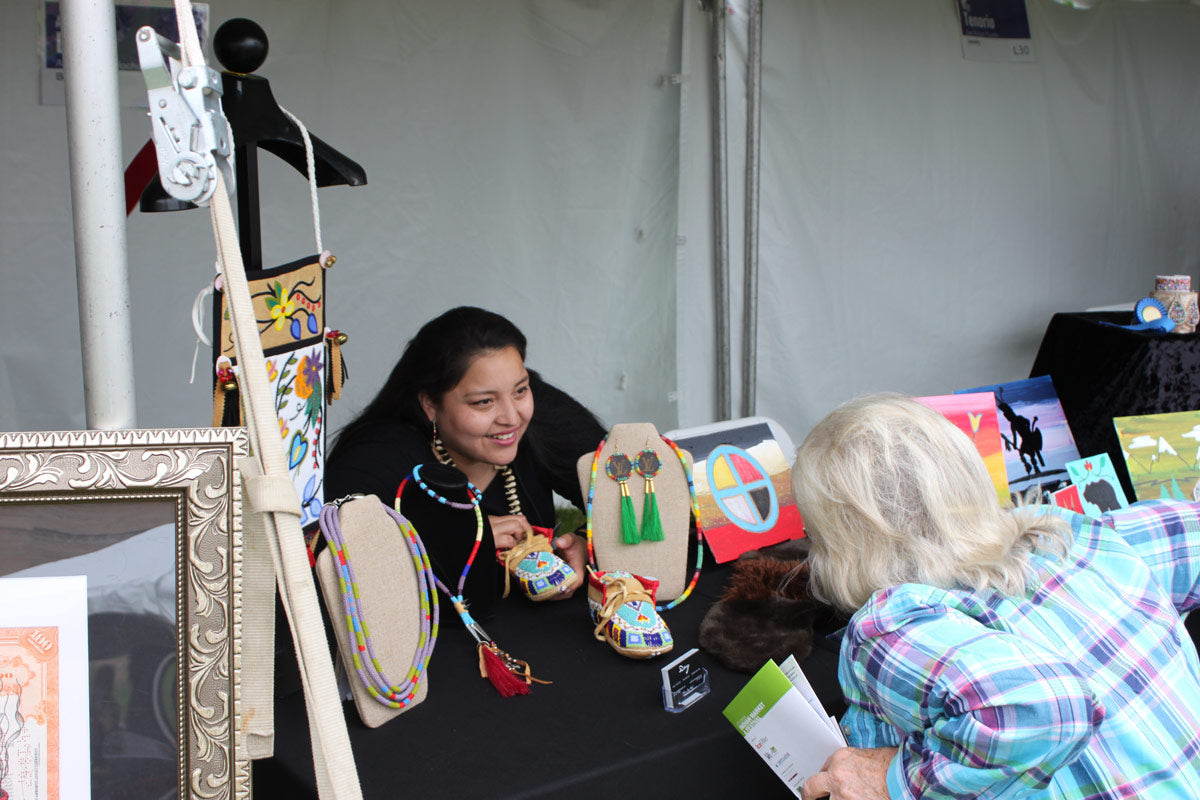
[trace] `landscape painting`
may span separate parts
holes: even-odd
[[[1117,417],[1113,421],[1137,500],[1168,498],[1190,500],[1200,475],[1200,411],[1179,412]]]

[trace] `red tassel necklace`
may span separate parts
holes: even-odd
[[[481,545],[484,527],[481,506],[481,494],[475,486],[467,481],[468,503],[453,501],[440,494],[420,477],[421,465],[416,465],[410,475],[400,483],[395,496],[395,509],[400,512],[402,494],[410,478],[429,496],[443,505],[460,510],[473,510],[476,518],[476,528],[474,544],[458,579],[455,594],[434,573],[434,580],[437,586],[447,597],[462,620],[467,631],[476,641],[481,677],[487,678],[503,697],[528,694],[532,683],[547,684],[551,682],[533,678],[529,663],[512,656],[500,648],[468,611],[468,605],[463,593],[466,580]]]

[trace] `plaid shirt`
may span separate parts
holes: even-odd
[[[1200,605],[1200,504],[1150,500],[1109,514],[1101,522],[1066,511],[1076,539],[1065,561],[1034,555],[1035,586],[1020,598],[989,592],[950,591],[909,583],[876,593],[853,617],[842,643],[839,677],[850,707],[841,723],[850,745],[858,747],[899,746],[886,778],[892,798],[1200,798],[1200,661],[1179,614]]]

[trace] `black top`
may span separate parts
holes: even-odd
[[[606,431],[587,409],[564,392],[543,381],[535,372],[530,371],[530,385],[534,399],[534,412],[511,467],[515,475],[522,511],[532,525],[554,527],[555,513],[552,494],[556,492],[582,510],[584,505],[575,466],[580,456],[594,451]],[[325,472],[325,497],[331,500],[355,493],[374,494],[387,504],[392,504],[398,486],[417,464],[436,463],[428,436],[414,426],[398,421],[380,421],[354,435],[352,439],[339,442],[329,457]],[[488,515],[504,515],[510,513],[504,493],[504,481],[497,476],[483,492],[482,509]]]

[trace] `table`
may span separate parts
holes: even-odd
[[[1133,320],[1129,312],[1056,313],[1050,320],[1029,376],[1051,375],[1081,457],[1108,452],[1129,499],[1135,498],[1113,422],[1113,417],[1200,409],[1200,334],[1157,334],[1114,327],[1103,322],[1127,324]]]
[[[724,717],[721,711],[751,676],[730,671],[701,650],[701,663],[709,669],[712,693],[681,713],[668,713],[662,707],[660,667],[698,644],[699,624],[733,570],[728,564],[706,567],[692,597],[664,615],[676,640],[675,653],[645,662],[626,659],[593,637],[583,589],[567,601],[536,604],[515,596],[499,602],[497,614],[482,624],[503,648],[531,663],[535,676],[555,681],[551,686],[534,686],[530,695],[503,699],[479,674],[472,641],[444,605],[442,628],[430,666],[429,696],[424,702],[376,730],[363,727],[351,703],[344,707],[365,798],[506,798],[530,800],[568,797],[577,800],[631,796],[652,798],[749,796],[768,800],[794,797]],[[297,692],[276,702],[276,757],[254,763],[254,797],[316,798],[307,725],[301,696]],[[825,640],[802,665],[827,710],[840,716],[844,706],[836,679],[836,644]]]

